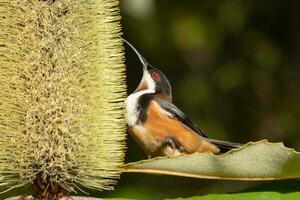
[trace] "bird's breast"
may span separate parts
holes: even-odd
[[[147,90],[149,89],[145,90],[144,90],[133,93],[126,98],[125,103],[125,116],[128,126],[131,127],[135,126],[143,109],[147,109],[141,107],[140,102],[139,102],[143,95],[154,93],[154,91],[152,90]]]
[[[153,155],[156,151],[161,145],[161,139],[156,136],[159,136],[155,134],[145,127],[146,126],[141,125],[136,125],[134,126],[129,128],[129,131],[131,135],[141,148],[149,155]]]
[[[177,141],[183,148],[185,153],[202,152],[217,152],[218,150],[216,146],[203,139],[196,133],[182,125],[182,123],[175,118],[172,118],[166,114],[164,110],[154,101],[150,101],[146,114],[147,116],[146,120],[142,123],[137,124],[130,128],[130,132],[133,137],[136,141],[144,150],[147,154],[152,155],[158,152],[161,148],[166,137],[171,137],[177,140]],[[161,153],[161,155],[174,155],[174,151],[166,151],[170,147],[166,147]]]

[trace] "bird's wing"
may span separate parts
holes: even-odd
[[[162,109],[166,111],[168,116],[174,118],[175,118],[180,121],[183,125],[189,129],[190,129],[202,136],[206,138],[208,137],[188,118],[179,108],[178,108],[173,104],[170,102],[163,100],[159,99],[155,99],[155,100]]]
[[[187,128],[192,130],[212,143],[216,145],[222,149],[227,150],[225,149],[237,148],[241,146],[241,144],[218,140],[208,138],[203,132],[202,130],[198,128],[196,124],[195,124],[178,108],[173,104],[170,102],[160,99],[155,99],[155,100],[162,109],[166,111],[168,116],[174,118],[175,118],[181,122]]]

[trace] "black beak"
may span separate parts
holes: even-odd
[[[149,66],[150,66],[148,62],[146,60],[138,51],[132,44],[125,39],[121,37],[122,40],[132,49],[133,49],[133,50],[137,55],[138,56],[140,61],[141,61],[143,69],[147,71],[149,70]]]

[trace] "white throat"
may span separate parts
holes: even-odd
[[[147,72],[144,68],[143,73],[142,81],[145,80],[147,84],[149,90],[155,90],[155,83],[151,77],[151,76],[148,71]]]
[[[146,82],[147,87],[148,89],[141,90],[133,93],[128,96],[125,101],[125,108],[126,106],[125,112],[125,116],[128,126],[133,127],[137,122],[139,115],[141,111],[138,107],[139,99],[142,95],[147,94],[155,93],[155,83],[152,79],[151,76],[145,68],[143,71],[143,76],[141,82]]]

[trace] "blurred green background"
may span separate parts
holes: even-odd
[[[144,56],[151,64],[160,69],[167,75],[173,87],[174,103],[188,115],[208,136],[217,139],[243,143],[265,139],[275,142],[282,141],[288,146],[295,148],[300,151],[300,101],[300,1],[294,0],[188,0],[181,1],[167,0],[121,0],[122,25],[125,38],[131,42]],[[292,190],[300,190],[299,181],[252,182],[242,181],[225,181],[203,180],[188,178],[138,174],[123,174],[114,191],[97,193],[90,191],[94,196],[103,197],[122,197],[153,200],[165,198],[188,197],[213,193],[223,193],[262,190],[275,190],[283,193]],[[126,47],[126,58],[128,89],[128,93],[132,92],[139,83],[142,73],[141,65],[137,57],[130,49]],[[126,162],[136,161],[147,158],[129,135]]]
[[[144,56],[151,64],[160,69],[167,75],[173,87],[174,103],[181,109],[212,138],[244,143],[264,139],[275,142],[282,141],[288,146],[300,150],[300,122],[300,91],[300,1],[264,0],[187,0],[183,1],[165,0],[121,0],[122,23],[124,35]],[[213,193],[238,192],[262,183],[260,182],[224,181],[200,180],[187,178],[133,174],[124,174],[121,178],[114,192],[107,196],[121,196],[148,199],[183,197]],[[128,89],[128,93],[132,92],[139,83],[142,73],[141,65],[137,57],[130,49],[126,47],[126,58]],[[129,135],[126,162],[147,158]],[[291,182],[277,182],[289,187]]]

